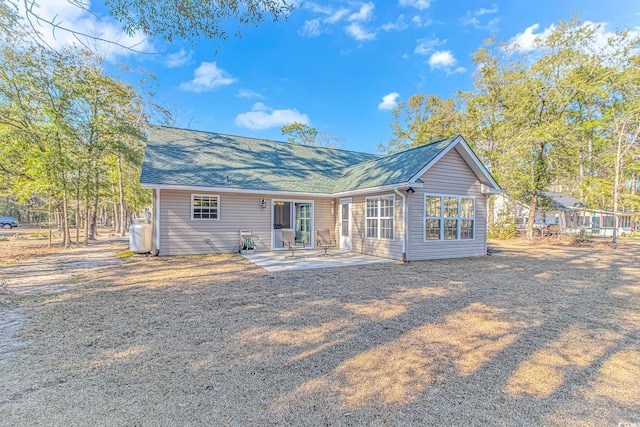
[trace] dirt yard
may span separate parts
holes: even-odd
[[[491,244],[503,250],[486,257],[439,261],[383,264],[269,274],[236,255],[155,258],[115,256],[127,243],[109,241],[65,252],[40,249],[38,245],[10,240],[0,242],[0,425],[218,425],[241,426],[294,425],[379,425],[640,426],[640,245],[574,247],[566,245]]]

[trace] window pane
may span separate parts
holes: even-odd
[[[378,220],[376,219],[368,219],[366,220],[367,226],[367,237],[373,238],[377,238],[378,237],[377,230],[378,224]]]
[[[441,197],[437,196],[425,196],[425,212],[427,217],[441,217]]]
[[[458,216],[458,198],[456,197],[444,197],[444,216],[450,218],[457,218]]]
[[[381,219],[380,222],[380,238],[387,239],[393,239],[394,237],[393,226],[394,220],[392,219]]]
[[[367,199],[366,206],[367,204],[366,215],[369,218],[373,218],[378,217],[378,200],[374,199]]]
[[[473,239],[474,237],[474,221],[472,220],[461,220],[460,227],[461,227],[460,234],[461,234],[460,238],[463,239]]]
[[[474,218],[474,199],[470,198],[461,198],[460,200],[461,210],[460,217],[463,218]]]
[[[426,219],[426,225],[425,240],[440,240],[440,219]]]
[[[393,199],[391,198],[383,198],[381,199],[380,200],[380,217],[392,217],[393,215]]]
[[[192,209],[192,215],[193,219],[218,219],[218,197],[214,196],[193,196]]]
[[[456,219],[445,219],[444,222],[444,239],[447,240],[453,240],[458,238],[457,233],[458,235],[458,220]]]

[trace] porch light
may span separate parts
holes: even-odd
[[[266,201],[263,197],[260,201],[260,207],[262,208],[266,208]]]
[[[407,193],[407,194],[411,193],[411,194],[415,193],[415,189],[414,191],[413,187],[409,187],[405,190]]]

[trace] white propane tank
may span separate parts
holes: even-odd
[[[152,225],[144,218],[139,218],[134,220],[129,229],[130,235],[130,250],[134,253],[149,253],[152,249]]]

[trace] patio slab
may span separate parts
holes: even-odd
[[[330,256],[324,256],[322,251],[296,251],[296,257],[286,257],[292,254],[290,251],[284,251],[262,252],[242,256],[260,267],[272,272],[327,268],[370,264],[395,262],[395,260],[351,252],[338,250],[330,251]]]

